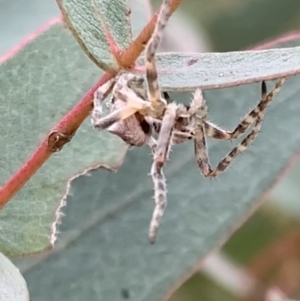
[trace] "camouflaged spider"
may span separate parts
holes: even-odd
[[[201,171],[205,177],[215,177],[224,171],[239,154],[246,150],[256,137],[261,128],[266,109],[273,98],[279,91],[285,80],[279,80],[271,92],[267,93],[266,84],[262,81],[261,92],[261,100],[253,110],[247,114],[232,132],[221,129],[207,120],[207,108],[200,89],[196,90],[189,106],[178,104],[171,100],[166,92],[162,94],[159,88],[155,60],[155,55],[170,14],[169,1],[164,0],[162,4],[155,30],[146,48],[146,83],[142,77],[129,73],[124,73],[104,85],[95,93],[94,108],[92,115],[92,124],[98,130],[107,129],[121,138],[127,143],[137,147],[147,144],[151,147],[153,155],[153,163],[151,169],[151,174],[154,185],[154,191],[155,207],[149,229],[149,242],[154,244],[161,219],[167,204],[166,191],[166,182],[162,168],[168,157],[172,145],[181,143],[190,140],[194,141],[194,147],[196,160]],[[216,169],[212,169],[209,163],[206,144],[206,136],[223,140],[229,140],[237,138],[245,132],[253,123],[254,125],[249,134],[229,153],[221,160]],[[109,105],[111,113],[102,118],[102,108],[104,97],[113,86],[112,97]],[[157,134],[157,140],[152,136]]]

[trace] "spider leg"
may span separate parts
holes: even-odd
[[[114,83],[115,85],[115,80],[111,80],[106,83],[98,88],[94,94],[93,106],[93,110],[91,116],[92,120],[92,124],[98,120],[101,119],[103,111],[103,102],[104,100],[110,92],[113,87]]]
[[[92,123],[95,129],[100,130],[106,129],[117,122],[127,118],[131,116],[137,112],[137,109],[128,105],[120,109],[116,110],[112,112],[106,116],[97,120],[92,120]]]
[[[206,141],[204,125],[204,122],[200,123],[199,123],[197,128],[196,135],[194,141],[194,149],[196,160],[201,171],[204,176],[209,176],[209,175],[212,171],[212,169],[210,165],[207,150]]]
[[[177,106],[175,103],[172,103],[167,106],[165,114],[162,120],[161,126],[158,138],[156,150],[154,156],[154,161],[159,164],[162,165],[164,164],[168,156],[169,151],[172,138],[172,135],[175,122],[176,118],[176,114]]]
[[[151,174],[154,185],[154,191],[155,207],[153,213],[151,222],[150,222],[148,238],[150,243],[153,244],[155,243],[157,232],[163,216],[165,209],[167,205],[167,201],[166,192],[167,194],[166,185],[166,180],[163,171],[162,166],[154,162],[153,162],[151,170]]]
[[[262,82],[262,95],[260,103],[258,105],[252,112],[255,111],[255,116],[254,122],[255,120],[254,126],[249,134],[230,152],[222,159],[215,170],[210,170],[204,173],[204,176],[209,177],[215,177],[222,173],[232,162],[237,156],[246,150],[248,146],[250,146],[258,134],[261,128],[265,114],[265,110],[275,95],[279,92],[280,88],[284,81],[284,78],[277,83],[272,91],[267,94],[266,86],[265,82]]]
[[[188,109],[188,113],[190,120],[188,125],[184,128],[181,129],[186,131],[180,131],[174,130],[172,143],[177,144],[182,143],[187,140],[194,139],[194,147],[196,159],[199,166],[203,174],[208,174],[211,170],[209,163],[206,145],[205,130],[205,124],[207,117],[207,108],[201,89],[197,89],[194,94],[192,100]]]
[[[195,136],[194,137],[193,133],[187,132],[175,131],[174,129],[172,140],[172,144],[177,144],[175,145],[181,144],[185,142],[194,138]]]
[[[206,121],[207,117],[207,107],[204,99],[200,90],[195,92],[193,100],[192,100],[190,109],[195,112],[200,113],[193,119],[196,121],[195,130],[196,130],[194,142],[194,149],[196,160],[201,171],[205,176],[211,172],[211,168],[209,162],[206,143],[205,128]]]
[[[196,89],[196,90],[194,93],[193,98],[190,104],[189,113],[191,116],[195,114],[200,110],[200,114],[202,118],[206,119],[207,114],[207,110],[204,98],[203,97],[202,90],[200,89]]]
[[[253,110],[248,113],[232,132],[224,130],[220,128],[212,123],[208,121],[205,124],[205,131],[207,136],[217,139],[225,140],[229,140],[237,138],[245,132],[249,127],[252,124],[256,121],[260,113],[265,110],[274,97],[280,90],[286,79],[283,78],[277,82],[273,90],[268,94],[267,98],[261,100]],[[265,82],[262,82],[262,95],[266,94],[266,86]]]
[[[161,117],[165,109],[166,101],[162,98],[158,82],[158,78],[156,65],[155,60],[155,55],[160,42],[162,38],[163,32],[169,18],[170,14],[170,8],[168,2],[168,0],[164,0],[161,6],[161,9],[157,21],[154,32],[146,48],[146,67],[147,89],[147,97],[151,103],[153,110],[154,117]]]
[[[199,110],[201,110],[201,116],[200,117],[206,119],[206,112],[204,117],[203,112],[207,111],[205,103],[203,97],[201,89],[197,89],[194,94],[194,96],[189,106],[184,108],[184,111],[181,105],[180,107],[179,105],[177,115],[181,116],[187,115],[186,117],[190,119],[189,124],[181,126],[179,129],[175,128],[173,132],[172,144],[180,144],[195,138],[195,130],[197,126],[196,124],[197,122],[195,117]],[[151,122],[156,133],[160,133],[162,121],[155,118],[151,118]],[[171,103],[171,100],[167,92],[163,92],[164,96],[168,103]]]
[[[126,105],[117,109],[114,109],[111,113],[104,117],[99,119],[95,118],[95,113],[92,117],[92,123],[94,127],[98,130],[102,130],[107,128],[117,122],[125,119],[133,115],[137,112],[147,112],[150,108],[150,103],[140,98],[131,90],[127,87],[123,87],[122,89],[115,91],[114,96],[119,100],[123,101]]]
[[[194,138],[194,133],[186,129],[186,131],[182,131],[174,129],[173,134],[172,140],[172,144],[176,144],[174,145],[180,144],[187,141],[188,140],[190,140]],[[151,118],[151,125],[155,133],[159,133],[161,129],[162,120]],[[147,120],[149,120],[148,118]]]
[[[153,155],[155,154],[155,151],[157,146],[157,142],[155,138],[151,136],[150,136],[148,140],[147,139],[147,143],[150,148]]]
[[[191,139],[196,139],[196,134],[199,129],[202,133],[204,130],[202,128],[207,117],[207,109],[203,95],[201,89],[197,89],[194,94],[191,102],[189,106],[185,108],[187,111],[189,121],[187,125],[180,128],[180,130],[174,130],[173,139],[173,144],[179,144]],[[200,113],[200,115],[196,116],[197,113]],[[201,124],[200,126],[199,121]]]
[[[166,187],[166,182],[163,171],[163,166],[168,156],[172,139],[172,134],[176,118],[176,114],[177,106],[175,103],[172,103],[167,106],[165,115],[164,115],[161,126],[156,147],[154,149],[154,154],[153,163],[151,169],[151,174],[154,185],[154,194],[155,206],[149,228],[149,241],[151,244],[155,243],[157,232],[167,204]]]

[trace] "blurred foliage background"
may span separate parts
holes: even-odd
[[[272,191],[264,205],[236,232],[219,252],[210,256],[203,265],[203,269],[195,274],[183,285],[179,288],[171,298],[172,301],[223,300],[263,300],[265,290],[275,285],[291,298],[295,299],[300,298],[300,204],[299,200],[300,192],[300,163],[294,163],[291,170]],[[183,22],[187,22],[199,43],[205,43],[210,50],[217,51],[224,51],[244,49],[287,32],[300,29],[300,1],[288,0],[186,0],[182,5],[181,10]],[[22,39],[46,21],[59,14],[55,0],[0,0],[0,56],[15,45]],[[250,276],[255,278],[259,285],[253,289],[247,280]],[[153,5],[156,9],[160,2],[156,0]],[[12,15],[16,22],[8,22]],[[228,266],[226,270],[221,264]],[[205,37],[205,41],[198,40]]]

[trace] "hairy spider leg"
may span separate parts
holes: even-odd
[[[184,125],[180,124],[179,119],[176,120],[176,125],[173,131],[172,144],[180,144],[195,138],[195,132],[199,122],[199,118],[203,119],[203,110],[207,110],[201,89],[197,89],[194,94],[194,96],[189,106],[181,105],[183,104],[177,105],[177,117],[182,117]],[[159,134],[161,126],[161,121],[153,118],[154,129]],[[173,102],[167,92],[163,92],[164,96],[168,103]],[[199,113],[199,109],[201,112],[200,116],[197,117],[197,113]],[[206,119],[206,114],[205,115],[205,121]]]
[[[241,135],[248,129],[250,125],[254,123],[258,117],[261,111],[265,110],[266,108],[272,100],[275,95],[279,92],[286,79],[284,78],[277,82],[273,90],[269,94],[266,99],[262,99],[253,110],[248,113],[236,127],[232,132],[224,130],[220,128],[212,123],[208,121],[205,123],[205,127],[206,135],[210,137],[217,139],[225,140],[229,140],[237,138]],[[265,82],[262,82],[262,94],[266,90],[266,86]]]
[[[115,90],[114,95],[117,99],[122,101],[126,104],[122,107],[122,105],[119,109],[115,109],[104,117],[99,119],[92,119],[94,127],[99,130],[103,130],[120,121],[132,116],[133,115],[138,112],[142,112],[146,116],[150,109],[150,103],[147,101],[145,101],[136,95],[130,88],[126,86],[122,86],[119,90]]]
[[[202,135],[203,137],[205,134],[204,127],[207,117],[207,107],[205,103],[201,89],[196,89],[191,100],[190,105],[185,107],[186,113],[182,112],[182,116],[187,115],[183,118],[188,118],[188,124],[182,127],[181,130],[174,130],[173,139],[173,144],[179,144],[192,139],[196,139],[196,136]]]
[[[194,94],[193,98],[190,105],[189,113],[194,116],[192,120],[195,131],[194,140],[194,149],[198,164],[202,172],[209,172],[210,168],[209,164],[206,144],[205,129],[205,124],[207,121],[207,106],[205,101],[201,90],[197,89]]]
[[[103,102],[107,96],[109,94],[115,83],[115,80],[111,80],[106,83],[98,88],[95,92],[94,94],[93,105],[93,110],[91,116],[91,121],[94,126],[102,118],[103,110]]]
[[[158,137],[157,145],[154,156],[154,161],[158,164],[162,166],[165,162],[168,156],[169,151],[171,143],[173,130],[177,115],[177,104],[175,103],[171,103],[167,105],[167,106],[165,114],[162,120],[160,129]]]
[[[274,97],[280,90],[285,80],[286,79],[281,79],[275,86],[271,92],[267,93],[266,83],[263,80],[261,87],[261,100],[256,107],[245,117],[241,123],[243,124],[242,126],[238,125],[235,129],[240,128],[238,136],[246,131],[245,126],[250,127],[250,121],[255,122],[253,127],[250,133],[230,152],[220,161],[215,170],[211,169],[207,156],[203,158],[199,155],[204,151],[201,149],[206,148],[205,138],[195,140],[195,152],[198,165],[202,172],[205,177],[215,177],[222,173],[232,162],[236,157],[247,149],[252,143],[255,139],[259,132],[261,128],[265,114],[266,109]],[[231,133],[225,131],[223,133]]]
[[[152,180],[154,184],[154,194],[155,206],[150,224],[149,229],[148,239],[151,244],[154,244],[156,239],[158,229],[162,219],[165,209],[167,205],[167,198],[166,193],[167,195],[166,180],[163,171],[162,166],[159,165],[154,162],[152,165],[151,170],[151,174]]]
[[[164,28],[165,28],[170,15],[170,9],[168,0],[164,0],[161,6],[154,32],[146,48],[146,67],[147,89],[147,98],[151,103],[152,109],[152,113],[153,117],[157,118],[161,118],[163,114],[166,107],[166,99],[162,98],[159,86],[158,79],[156,64],[155,59],[155,55],[163,35]]]
[[[157,232],[163,216],[165,209],[167,205],[167,195],[166,181],[163,172],[163,165],[167,159],[170,148],[172,138],[172,134],[176,117],[177,105],[174,103],[172,103],[167,106],[165,114],[163,118],[158,138],[157,144],[155,148],[153,162],[151,169],[151,174],[154,185],[154,196],[155,206],[149,228],[149,232],[148,237],[151,244],[155,243]]]

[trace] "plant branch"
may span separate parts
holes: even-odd
[[[125,52],[121,55],[121,59],[122,67],[126,69],[131,69],[132,67],[132,63],[135,62],[144,49],[147,43],[150,39],[155,28],[155,26],[159,12],[159,9],[153,16],[149,22],[144,28],[142,31],[131,44]],[[170,9],[172,15],[174,12],[179,6],[183,0],[170,0]]]
[[[92,108],[92,97],[97,88],[102,85],[114,76],[113,74],[105,73],[95,86],[89,90],[80,102],[62,118],[60,122],[56,125],[38,147],[32,155],[25,163],[8,181],[0,190],[0,209],[4,207],[8,202],[25,184],[35,173],[50,157],[54,151],[52,145],[49,148],[49,139],[53,133],[56,133],[70,137],[74,135],[76,131],[89,114]],[[60,142],[58,138],[57,142]]]
[[[86,94],[80,102],[56,124],[42,143],[41,143],[33,154],[24,164],[4,185],[0,190],[0,209],[2,209],[9,201],[26,183],[50,157],[55,152],[61,150],[64,145],[71,140],[76,131],[87,117],[92,109],[92,100],[94,92],[102,85],[116,75],[115,73],[105,73],[102,77]],[[145,45],[151,37],[155,27],[158,11],[155,14],[136,39],[132,43],[126,51],[124,51],[121,58],[124,65],[119,67],[132,66],[143,50]],[[172,14],[183,0],[169,0]]]

